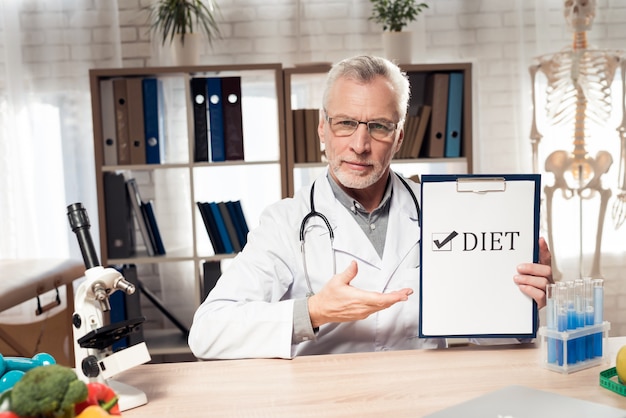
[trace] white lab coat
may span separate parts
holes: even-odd
[[[349,211],[335,198],[325,173],[315,181],[314,201],[316,210],[327,217],[335,233],[334,244],[338,272],[343,271],[352,259],[357,261],[358,273],[351,285],[368,290],[386,292],[407,287],[415,290],[407,301],[398,303],[363,320],[347,323],[332,323],[321,326],[315,340],[292,345],[294,299],[305,298],[307,293],[299,235],[301,223],[310,210],[310,187],[303,188],[292,198],[282,200],[268,207],[260,217],[259,226],[250,232],[245,248],[231,263],[207,298],[195,313],[189,337],[190,349],[199,358],[208,359],[277,357],[290,358],[298,355],[445,347],[445,339],[418,339],[419,293],[419,241],[420,231],[416,208],[411,196],[396,175],[392,175],[393,186],[384,256],[382,260]],[[306,243],[307,267],[314,291],[319,291],[332,275],[332,257],[328,229],[320,218],[314,217],[307,222]],[[416,197],[420,196],[419,184],[408,181]]]

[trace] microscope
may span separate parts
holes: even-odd
[[[76,234],[86,268],[85,279],[76,289],[72,322],[76,375],[85,382],[99,381],[111,387],[119,397],[118,402],[121,412],[147,403],[147,397],[141,390],[112,379],[117,374],[151,360],[145,341],[114,352],[110,349],[113,344],[136,330],[146,318],[132,318],[112,324],[104,325],[104,314],[111,310],[109,295],[118,290],[132,295],[136,290],[135,286],[129,282],[114,268],[105,268],[100,265],[90,233],[90,223],[86,210],[80,202],[67,206],[67,215],[72,231]]]

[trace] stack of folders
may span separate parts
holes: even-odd
[[[127,192],[131,204],[132,210],[147,251],[148,256],[165,255],[166,252],[155,215],[152,201],[144,201],[141,197],[137,183],[135,179],[131,178],[126,181]]]
[[[431,110],[431,106],[427,105],[421,105],[418,112],[416,115],[407,114],[404,124],[404,137],[402,145],[395,157],[397,159],[415,159],[419,157],[428,124],[430,120]]]
[[[211,242],[215,254],[227,254],[240,252],[247,242],[248,226],[242,208],[240,201],[230,201],[226,202],[196,202]]]
[[[432,115],[420,154],[425,157],[432,158],[454,158],[462,156],[462,139],[464,74],[460,72],[436,72],[429,75],[426,80],[424,104],[431,107]]]
[[[104,165],[159,164],[163,162],[164,156],[164,111],[163,90],[161,80],[151,77],[130,77],[126,78],[100,79],[100,96]]]
[[[193,109],[194,162],[217,162],[235,160],[244,160],[243,130],[241,96],[241,77],[231,76],[233,77],[195,77],[190,80],[190,93]]]

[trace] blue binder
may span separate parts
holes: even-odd
[[[457,72],[450,73],[448,95],[448,105],[446,129],[445,148],[444,156],[454,158],[461,156],[461,135],[463,103],[463,73]]]
[[[142,83],[144,107],[144,126],[146,138],[145,142],[146,152],[146,164],[160,164],[164,156],[164,131],[163,98],[161,81],[155,78],[145,78]]]
[[[218,162],[226,160],[225,153],[224,131],[223,112],[222,97],[221,78],[212,77],[206,79],[207,92],[209,117],[210,146],[211,154],[211,161]]]
[[[219,208],[216,202],[210,202],[209,204],[218,228],[219,233],[223,243],[226,254],[233,253],[234,251],[225,223],[223,219]]]

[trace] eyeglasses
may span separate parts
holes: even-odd
[[[362,124],[366,125],[370,136],[374,139],[379,141],[390,142],[394,140],[393,135],[399,123],[380,121],[361,121],[339,117],[329,117],[325,111],[325,116],[326,120],[329,124],[331,130],[336,136],[343,137],[350,136],[357,130],[359,125]]]

